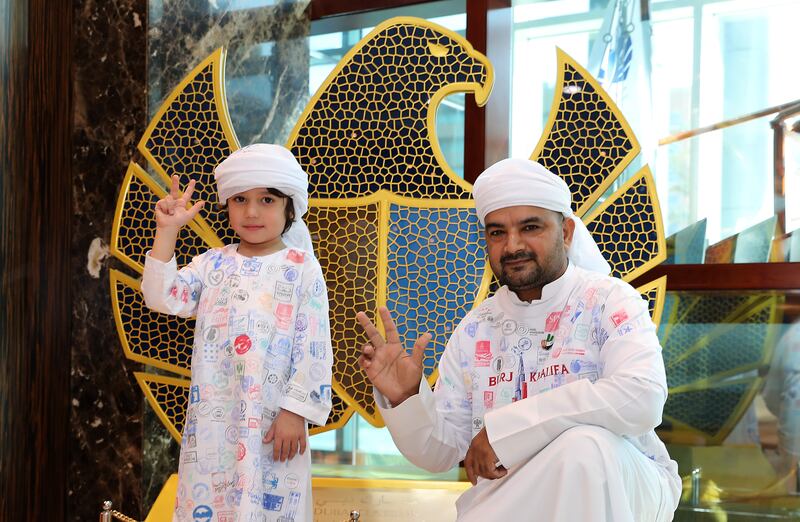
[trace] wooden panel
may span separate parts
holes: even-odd
[[[479,174],[488,166],[508,156],[509,150],[511,78],[511,53],[512,11],[509,0],[468,0],[467,5],[467,38],[476,50],[485,54],[493,65],[495,72],[495,82],[489,101],[485,107],[479,107],[468,97],[465,108],[464,178],[472,184]]]
[[[71,146],[71,41],[72,3],[37,0],[0,0],[0,12],[7,13],[0,33],[0,90],[2,98],[2,120],[0,124],[1,173],[0,186],[0,286],[0,351],[2,362],[0,377],[0,435],[0,520],[65,520],[67,505],[68,434],[70,366],[70,225],[72,189],[70,168]]]
[[[336,0],[312,0],[310,4],[310,17],[312,21],[327,17],[376,10],[408,6],[416,4],[425,3],[430,0],[350,0],[346,1]]]

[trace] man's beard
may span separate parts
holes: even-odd
[[[557,254],[557,250],[554,250],[545,260],[544,264],[540,263],[539,259],[534,253],[525,251],[519,252],[501,257],[500,262],[500,270],[498,275],[498,279],[501,285],[507,286],[510,290],[515,292],[537,288],[541,288],[550,283],[559,277],[561,271],[562,265]],[[519,260],[532,260],[533,262],[529,268],[522,272],[518,271],[511,273],[505,269],[504,264],[509,261],[516,261]]]

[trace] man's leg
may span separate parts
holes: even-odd
[[[632,444],[603,428],[592,426],[581,426],[567,430],[529,461],[511,470],[505,478],[493,481],[483,480],[461,497],[457,504],[460,522],[516,519],[550,521],[566,521],[581,520],[627,522],[659,522],[672,519],[672,499],[663,496],[671,496],[656,464],[639,452]]]

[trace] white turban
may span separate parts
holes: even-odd
[[[220,204],[225,205],[229,198],[239,193],[255,188],[274,188],[291,197],[294,207],[295,221],[283,236],[283,242],[289,247],[302,249],[313,254],[313,247],[309,231],[302,218],[308,208],[308,177],[291,152],[280,145],[268,144],[253,144],[235,151],[217,166],[214,172]]]
[[[583,222],[573,214],[571,207],[571,193],[565,181],[559,176],[552,173],[537,162],[521,159],[504,159],[486,169],[477,179],[473,187],[473,193],[477,214],[481,222],[485,226],[485,218],[491,211],[514,206],[534,206],[561,213],[567,219],[572,219],[575,225],[572,243],[568,251],[568,257],[572,263],[585,269],[606,274],[610,273],[610,268]]]

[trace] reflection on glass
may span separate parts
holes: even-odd
[[[800,69],[787,65],[795,62],[793,36],[800,13],[800,3],[786,0],[698,0],[691,2],[664,0],[650,2],[652,85],[652,113],[650,135],[663,138],[684,131],[704,127],[797,99]],[[660,146],[651,165],[658,188],[666,235],[672,235],[704,219],[706,241],[712,245],[743,231],[783,210],[775,207],[772,140],[769,116]],[[555,46],[561,48],[588,67],[593,43],[598,39],[607,5],[622,1],[579,1],[557,0],[549,2],[514,1],[514,14],[511,143],[512,157],[529,157],[540,136],[550,108],[555,72]],[[787,202],[798,198],[800,183],[787,172]],[[791,237],[785,237],[786,245],[772,260],[790,259]],[[788,154],[797,154],[798,147],[787,146],[787,163],[793,161]],[[633,48],[633,56],[644,50]],[[632,125],[636,115],[629,115]]]
[[[787,520],[800,515],[800,498],[797,486],[797,459],[800,442],[800,326],[798,314],[799,294],[769,292],[724,292],[712,293],[690,292],[668,292],[659,333],[663,349],[669,391],[659,435],[668,443],[671,456],[678,462],[680,475],[685,477],[683,499],[675,520],[725,520],[724,516],[741,516],[735,520],[748,520],[769,514]],[[692,470],[698,470],[692,485]]]

